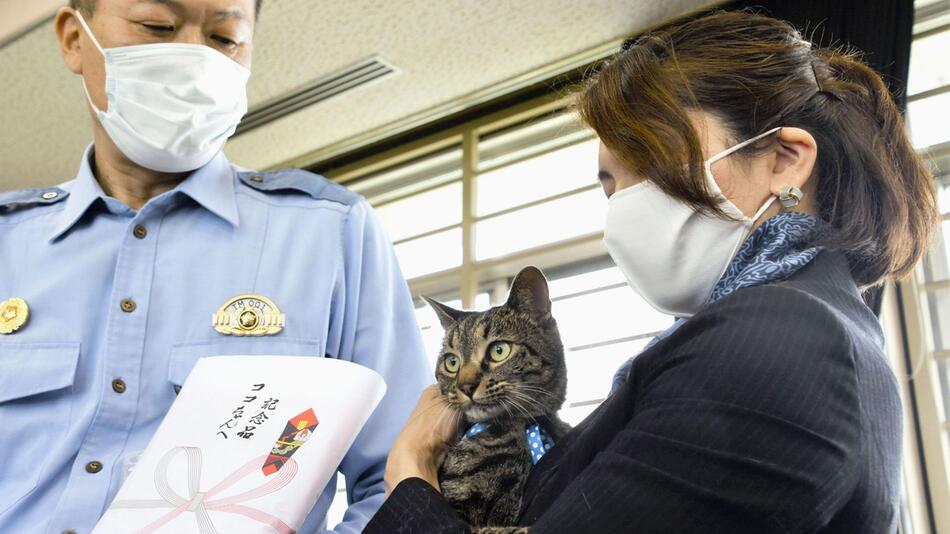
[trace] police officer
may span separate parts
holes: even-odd
[[[388,449],[430,376],[410,296],[388,240],[367,203],[356,194],[305,171],[247,172],[231,164],[220,150],[246,110],[246,83],[251,67],[252,35],[262,0],[77,0],[57,13],[55,26],[64,62],[82,80],[92,119],[94,141],[82,156],[76,178],[58,187],[0,193],[0,533],[89,532],[118,490],[126,467],[147,444],[198,357],[234,354],[326,356],[351,361],[373,369],[386,378],[388,393],[342,462],[350,506],[337,532],[358,532],[384,500],[383,472]],[[325,527],[325,514],[334,495],[335,478],[325,489],[300,532],[312,532]],[[245,307],[258,309],[257,317],[236,313]]]

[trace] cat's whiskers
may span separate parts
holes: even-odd
[[[528,408],[536,408],[540,415],[551,411],[549,407],[546,406],[537,400],[522,392],[515,389],[513,389],[508,392],[511,396],[520,401],[527,403]]]
[[[536,393],[517,391],[513,391],[512,394],[518,396],[518,398],[530,403],[534,407],[536,407],[543,412],[548,412],[554,410],[556,411],[562,403],[559,399],[540,399],[536,397]]]
[[[498,403],[492,405],[474,404],[465,409],[465,413],[469,420],[473,422],[485,421],[493,419],[499,416],[503,407]]]
[[[506,403],[504,403],[504,399],[501,399],[498,404],[504,409],[509,418],[513,419],[515,417],[514,416],[511,411],[508,407]]]
[[[515,398],[508,397],[503,400],[507,403],[510,403],[511,406],[516,409],[520,412],[524,414],[525,418],[530,420],[534,418],[528,410]]]
[[[556,411],[563,402],[563,398],[545,391],[533,389],[521,386],[512,389],[511,393],[529,402],[543,412]],[[547,398],[536,398],[542,395]]]
[[[545,395],[555,400],[560,401],[559,396],[553,393],[547,389],[541,387],[524,384],[520,384],[516,386],[519,390],[523,390],[527,392],[536,393],[540,394]]]
[[[531,419],[535,418],[537,416],[532,413],[531,406],[525,403],[524,399],[515,397],[508,399],[513,405],[518,407],[521,412],[524,413],[526,418]]]

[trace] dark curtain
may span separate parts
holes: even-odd
[[[819,46],[851,45],[865,53],[864,60],[881,74],[901,108],[905,105],[906,82],[909,69],[914,13],[913,0],[878,0],[871,2],[864,0],[741,0],[728,4],[725,9],[747,9],[789,21],[801,30],[804,38]]]
[[[872,2],[865,0],[739,0],[726,5],[724,9],[750,9],[756,12],[789,21],[801,30],[804,38],[817,46],[828,46],[849,45],[864,52],[864,60],[882,75],[902,111],[906,103],[906,85],[909,68],[914,14],[913,0],[879,0]],[[876,314],[880,314],[883,288],[874,288],[864,293],[865,300]]]

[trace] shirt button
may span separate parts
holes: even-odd
[[[46,200],[51,200],[56,198],[60,195],[58,193],[53,191],[48,191],[50,192],[43,193],[42,198]]]
[[[85,469],[88,473],[94,474],[100,472],[104,466],[100,462],[96,461],[92,461],[86,464]]]
[[[112,388],[116,393],[121,394],[125,392],[127,388],[125,382],[121,379],[114,379],[112,382]]]
[[[133,236],[141,240],[145,238],[148,232],[145,226],[141,225],[136,225],[133,230]]]
[[[137,306],[135,302],[129,298],[121,300],[120,307],[123,312],[129,313],[134,312]]]
[[[250,177],[250,179],[251,181],[256,182],[258,183],[263,182],[263,177],[259,175],[254,175]]]

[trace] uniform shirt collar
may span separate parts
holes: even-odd
[[[223,152],[219,152],[209,163],[195,171],[176,188],[177,191],[190,197],[206,209],[234,226],[239,225],[239,217],[235,193],[235,170]]]
[[[238,225],[239,219],[235,195],[235,171],[223,153],[219,153],[212,161],[195,171],[173,190],[165,195],[182,194],[186,195],[203,207],[234,226]],[[123,210],[133,212],[105,194],[92,171],[92,160],[94,153],[94,145],[90,144],[85,151],[75,181],[62,187],[69,189],[69,196],[49,239],[53,242],[74,227],[96,201],[101,199],[110,211]]]

